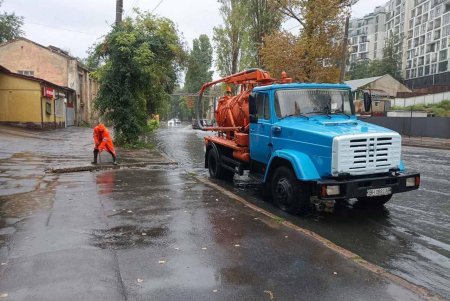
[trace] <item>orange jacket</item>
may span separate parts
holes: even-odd
[[[94,128],[94,132],[93,137],[95,145],[95,149],[98,149],[100,152],[104,150],[107,150],[111,152],[115,155],[115,151],[112,139],[107,129],[104,125],[104,124],[100,123],[99,125]]]

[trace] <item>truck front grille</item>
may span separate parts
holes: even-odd
[[[332,175],[336,176],[340,173],[348,173],[351,175],[357,175],[386,172],[393,168],[398,168],[400,164],[401,144],[401,138],[399,134],[395,133],[386,133],[382,134],[366,134],[339,136],[334,138],[333,142]]]

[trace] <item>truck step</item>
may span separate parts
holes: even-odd
[[[243,168],[242,163],[236,160],[230,158],[226,156],[221,156],[222,167],[223,167],[226,169],[238,174],[242,176],[243,174]]]

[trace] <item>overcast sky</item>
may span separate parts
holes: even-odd
[[[85,57],[87,49],[100,38],[109,31],[110,27],[114,22],[115,14],[115,0],[4,0],[1,11],[13,12],[25,18],[24,30],[27,38],[44,45],[53,45],[68,50],[74,55],[80,57]],[[217,1],[213,0],[124,0],[124,16],[133,14],[131,7],[138,7],[142,10],[154,11],[158,15],[167,17],[173,20],[178,26],[188,44],[195,38],[205,33],[212,39],[212,28],[222,22],[219,14]],[[387,0],[360,0],[352,9],[352,17],[360,17],[373,11],[376,6],[384,4]]]

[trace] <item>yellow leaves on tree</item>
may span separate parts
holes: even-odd
[[[342,0],[293,0],[285,1],[279,0],[278,4],[282,7],[281,11],[288,16],[298,21],[301,27],[300,34],[296,35],[283,31],[274,33],[265,37],[261,52],[263,63],[273,76],[278,77],[283,70],[296,81],[307,82],[337,82],[339,78],[339,69],[338,65],[341,57],[344,17],[346,9],[346,3]]]

